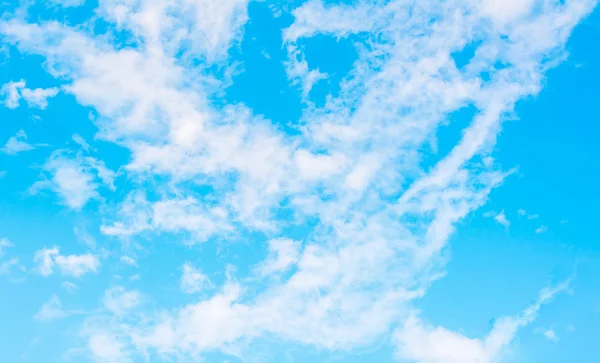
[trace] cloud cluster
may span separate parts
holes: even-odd
[[[4,106],[11,109],[19,107],[21,99],[24,99],[27,103],[29,107],[34,107],[44,110],[48,105],[48,99],[57,95],[60,89],[56,88],[37,88],[33,89],[27,88],[24,80],[12,81],[1,86],[0,95],[4,97]]]
[[[214,349],[229,352],[256,338],[274,337],[331,350],[347,350],[368,345],[400,325],[393,335],[401,358],[425,363],[490,362],[555,292],[546,293],[519,317],[500,320],[486,339],[470,339],[442,328],[432,328],[413,314],[412,304],[444,270],[441,254],[458,221],[487,202],[488,194],[513,171],[503,171],[488,161],[505,116],[514,110],[515,102],[540,92],[545,71],[559,60],[572,29],[596,4],[591,0],[488,1],[360,1],[355,5],[332,5],[310,0],[291,11],[295,22],[282,32],[289,58],[285,65],[292,84],[299,84],[306,107],[294,133],[285,133],[275,120],[266,120],[243,104],[230,105],[217,102],[235,66],[227,57],[228,50],[241,39],[247,16],[248,0],[157,1],[101,0],[96,13],[107,25],[109,34],[125,34],[133,45],[114,44],[114,38],[56,22],[30,23],[18,16],[0,21],[0,36],[23,52],[45,56],[49,72],[66,83],[63,88],[82,105],[94,109],[99,139],[120,145],[131,152],[131,160],[123,169],[136,187],[103,222],[103,234],[130,240],[141,234],[185,234],[185,243],[229,240],[254,231],[266,237],[265,258],[247,278],[231,276],[210,295],[190,304],[137,317],[123,313],[139,308],[139,294],[116,288],[106,293],[105,308],[114,314],[109,320],[88,319],[82,332],[90,354],[99,361],[126,362],[134,354],[155,354],[168,357],[197,356]],[[80,210],[90,199],[101,199],[101,185],[112,189],[116,174],[95,158],[56,150],[43,166],[48,178],[31,189],[50,188],[72,209]],[[325,77],[318,69],[309,69],[298,41],[317,35],[352,39],[359,53],[352,69],[322,108],[311,103],[309,91],[316,81]],[[64,256],[55,248],[38,251],[36,258],[41,275],[50,275],[57,267],[63,274],[77,277],[99,268],[99,260],[93,254]],[[448,114],[469,105],[478,110],[448,155],[438,155],[431,146],[439,126],[448,121]],[[187,263],[180,282],[185,293],[201,292],[210,279]],[[301,241],[286,235],[286,226],[308,225],[312,232]],[[467,47],[476,47],[474,55],[459,66],[455,56]],[[495,220],[509,226],[502,211]],[[423,162],[432,154],[436,163]],[[463,348],[459,354],[448,346]]]

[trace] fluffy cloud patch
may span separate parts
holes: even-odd
[[[29,188],[29,193],[36,194],[43,189],[49,189],[57,193],[65,205],[74,210],[81,210],[91,199],[101,199],[98,189],[102,186],[104,186],[111,190],[115,189],[113,182],[116,176],[114,172],[106,167],[103,162],[92,157],[79,155],[74,156],[64,151],[58,150],[53,152],[43,167],[44,171],[48,174],[48,178],[37,182]]]
[[[88,273],[93,273],[97,272],[101,264],[99,258],[96,256],[91,254],[73,255],[61,255],[58,247],[46,248],[40,250],[35,253],[34,261],[37,265],[37,270],[40,275],[45,276],[52,275],[57,268],[62,275],[76,277],[80,277]]]
[[[134,308],[139,305],[142,301],[142,295],[137,291],[130,291],[120,286],[116,286],[109,289],[105,292],[104,299],[104,307],[109,311],[115,314],[120,315],[124,314],[128,311]]]
[[[183,292],[187,294],[192,294],[204,291],[204,290],[213,286],[209,278],[199,270],[188,263],[187,263],[182,266],[182,275],[180,281],[180,287]]]
[[[59,91],[58,88],[42,88],[30,89],[26,87],[25,81],[21,80],[19,81],[14,81],[4,84],[0,90],[0,95],[4,96],[4,105],[8,108],[13,109],[19,107],[21,99],[25,100],[29,107],[35,107],[41,109],[45,109],[48,105],[48,99],[57,95]]]

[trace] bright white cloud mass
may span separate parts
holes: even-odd
[[[49,153],[32,167],[37,174],[23,189],[25,198],[62,205],[62,213],[75,213],[99,232],[92,251],[64,256],[55,236],[34,253],[32,270],[39,276],[77,278],[77,290],[70,281],[71,296],[87,293],[85,280],[102,273],[102,289],[86,313],[72,318],[62,309],[68,303],[54,294],[34,317],[49,324],[60,318],[77,319],[79,345],[72,346],[67,355],[74,361],[116,362],[225,360],[271,361],[267,347],[298,346],[318,349],[326,362],[329,354],[389,344],[392,352],[384,359],[425,363],[489,363],[501,361],[520,330],[533,322],[543,306],[569,286],[550,284],[531,305],[503,312],[484,336],[431,324],[419,311],[418,302],[446,272],[448,242],[460,222],[487,202],[491,192],[517,171],[492,159],[503,122],[512,117],[517,102],[537,95],[543,88],[546,72],[566,58],[565,46],[575,26],[593,10],[596,0],[374,1],[339,2],[311,0],[272,5],[271,10],[290,21],[281,31],[282,66],[288,87],[302,101],[301,116],[295,121],[271,119],[248,104],[228,99],[226,92],[245,71],[245,63],[234,58],[245,39],[244,27],[261,21],[249,17],[250,0],[100,0],[94,10],[84,1],[56,1],[46,4],[61,12],[81,8],[90,18],[64,22],[61,17],[31,15],[40,10],[27,2],[4,14],[0,23],[0,40],[13,50],[10,56],[36,56],[50,83],[31,89],[34,80],[15,79],[1,87],[4,106],[12,110],[22,105],[51,110],[54,102],[76,102],[87,116],[73,122],[95,126],[93,139],[71,132],[67,140],[49,147]],[[339,80],[310,62],[308,41],[324,37],[349,43],[356,55]],[[469,107],[474,112],[447,152],[438,150],[436,134],[451,121],[452,112]],[[21,130],[1,150],[9,155],[35,149]],[[492,217],[508,230],[510,215],[503,210]],[[161,261],[148,270],[143,267],[155,248]],[[125,285],[131,269],[140,269],[131,289]],[[213,259],[195,258],[196,251],[214,251]],[[170,283],[156,290],[147,285],[169,278]],[[229,251],[241,245],[253,247],[242,255]],[[331,87],[323,101],[315,100],[322,87]],[[167,252],[177,246],[188,250],[184,256]],[[544,224],[535,233],[548,231]]]

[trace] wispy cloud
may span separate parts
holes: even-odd
[[[482,363],[495,362],[503,351],[515,337],[519,330],[533,322],[541,308],[548,303],[558,294],[566,290],[569,285],[568,281],[551,288],[546,288],[541,291],[537,301],[518,315],[505,317],[497,319],[492,329],[484,339],[469,338],[459,333],[453,332],[441,327],[433,327],[423,323],[414,313],[403,326],[395,334],[395,340],[397,344],[397,354],[399,358],[416,362],[433,363]]]
[[[501,212],[497,214],[494,218],[495,221],[507,228],[510,226],[510,223],[507,218],[504,212],[504,210],[501,211]]]
[[[549,340],[557,342],[559,339],[556,333],[553,328],[549,328],[543,332],[543,335]]]
[[[121,256],[120,258],[120,262],[126,265],[131,266],[137,267],[137,261],[133,258],[129,256]]]
[[[134,308],[142,303],[142,294],[135,290],[128,290],[120,286],[115,286],[105,291],[104,300],[104,307],[109,311],[115,314],[120,315],[124,314],[128,311]]]
[[[508,229],[509,228],[511,223],[510,222],[506,216],[504,210],[499,211],[501,212],[489,211],[485,213],[484,212],[484,217],[489,218],[493,218],[495,221],[503,226]]]
[[[539,215],[537,214],[531,214],[527,212],[527,211],[523,209],[519,209],[517,212],[519,216],[524,217],[525,217],[529,220],[533,220],[539,218]]]
[[[61,255],[58,247],[54,247],[50,249],[46,248],[39,250],[35,253],[34,260],[37,266],[37,270],[40,275],[45,276],[52,275],[57,268],[64,276],[80,277],[85,274],[97,272],[101,264],[99,258],[96,256],[91,254],[73,255]]]
[[[50,300],[43,304],[39,311],[34,315],[34,319],[44,322],[49,322],[63,318],[69,315],[62,308],[62,304],[60,299],[54,294],[50,299]]]
[[[198,269],[194,267],[191,264],[187,263],[182,266],[182,275],[180,281],[180,287],[183,292],[187,294],[192,294],[204,291],[213,287],[213,285],[209,278]]]
[[[74,156],[62,150],[58,150],[53,152],[43,167],[44,171],[49,174],[49,178],[37,182],[28,189],[31,194],[36,194],[40,191],[46,189],[52,190],[60,196],[65,205],[72,209],[79,210],[85,206],[90,199],[102,199],[97,191],[102,185],[111,190],[115,190],[114,181],[116,175],[113,171],[107,168],[103,162],[92,157],[82,156],[78,154]]]
[[[0,257],[4,255],[5,251],[9,248],[14,247],[14,245],[7,239],[9,238],[0,238]]]
[[[0,149],[3,153],[14,155],[21,152],[33,150],[35,147],[27,142],[27,135],[23,130],[19,130],[15,136],[10,137],[4,147]]]
[[[548,231],[548,227],[544,225],[543,225],[539,227],[535,230],[536,235],[537,234],[541,234],[544,233]]]

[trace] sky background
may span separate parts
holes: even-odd
[[[381,362],[454,363],[532,362],[598,362],[600,355],[597,339],[600,322],[600,250],[596,231],[600,186],[598,84],[600,80],[600,14],[593,0],[372,1],[52,0],[3,2],[0,11],[0,362]]]

